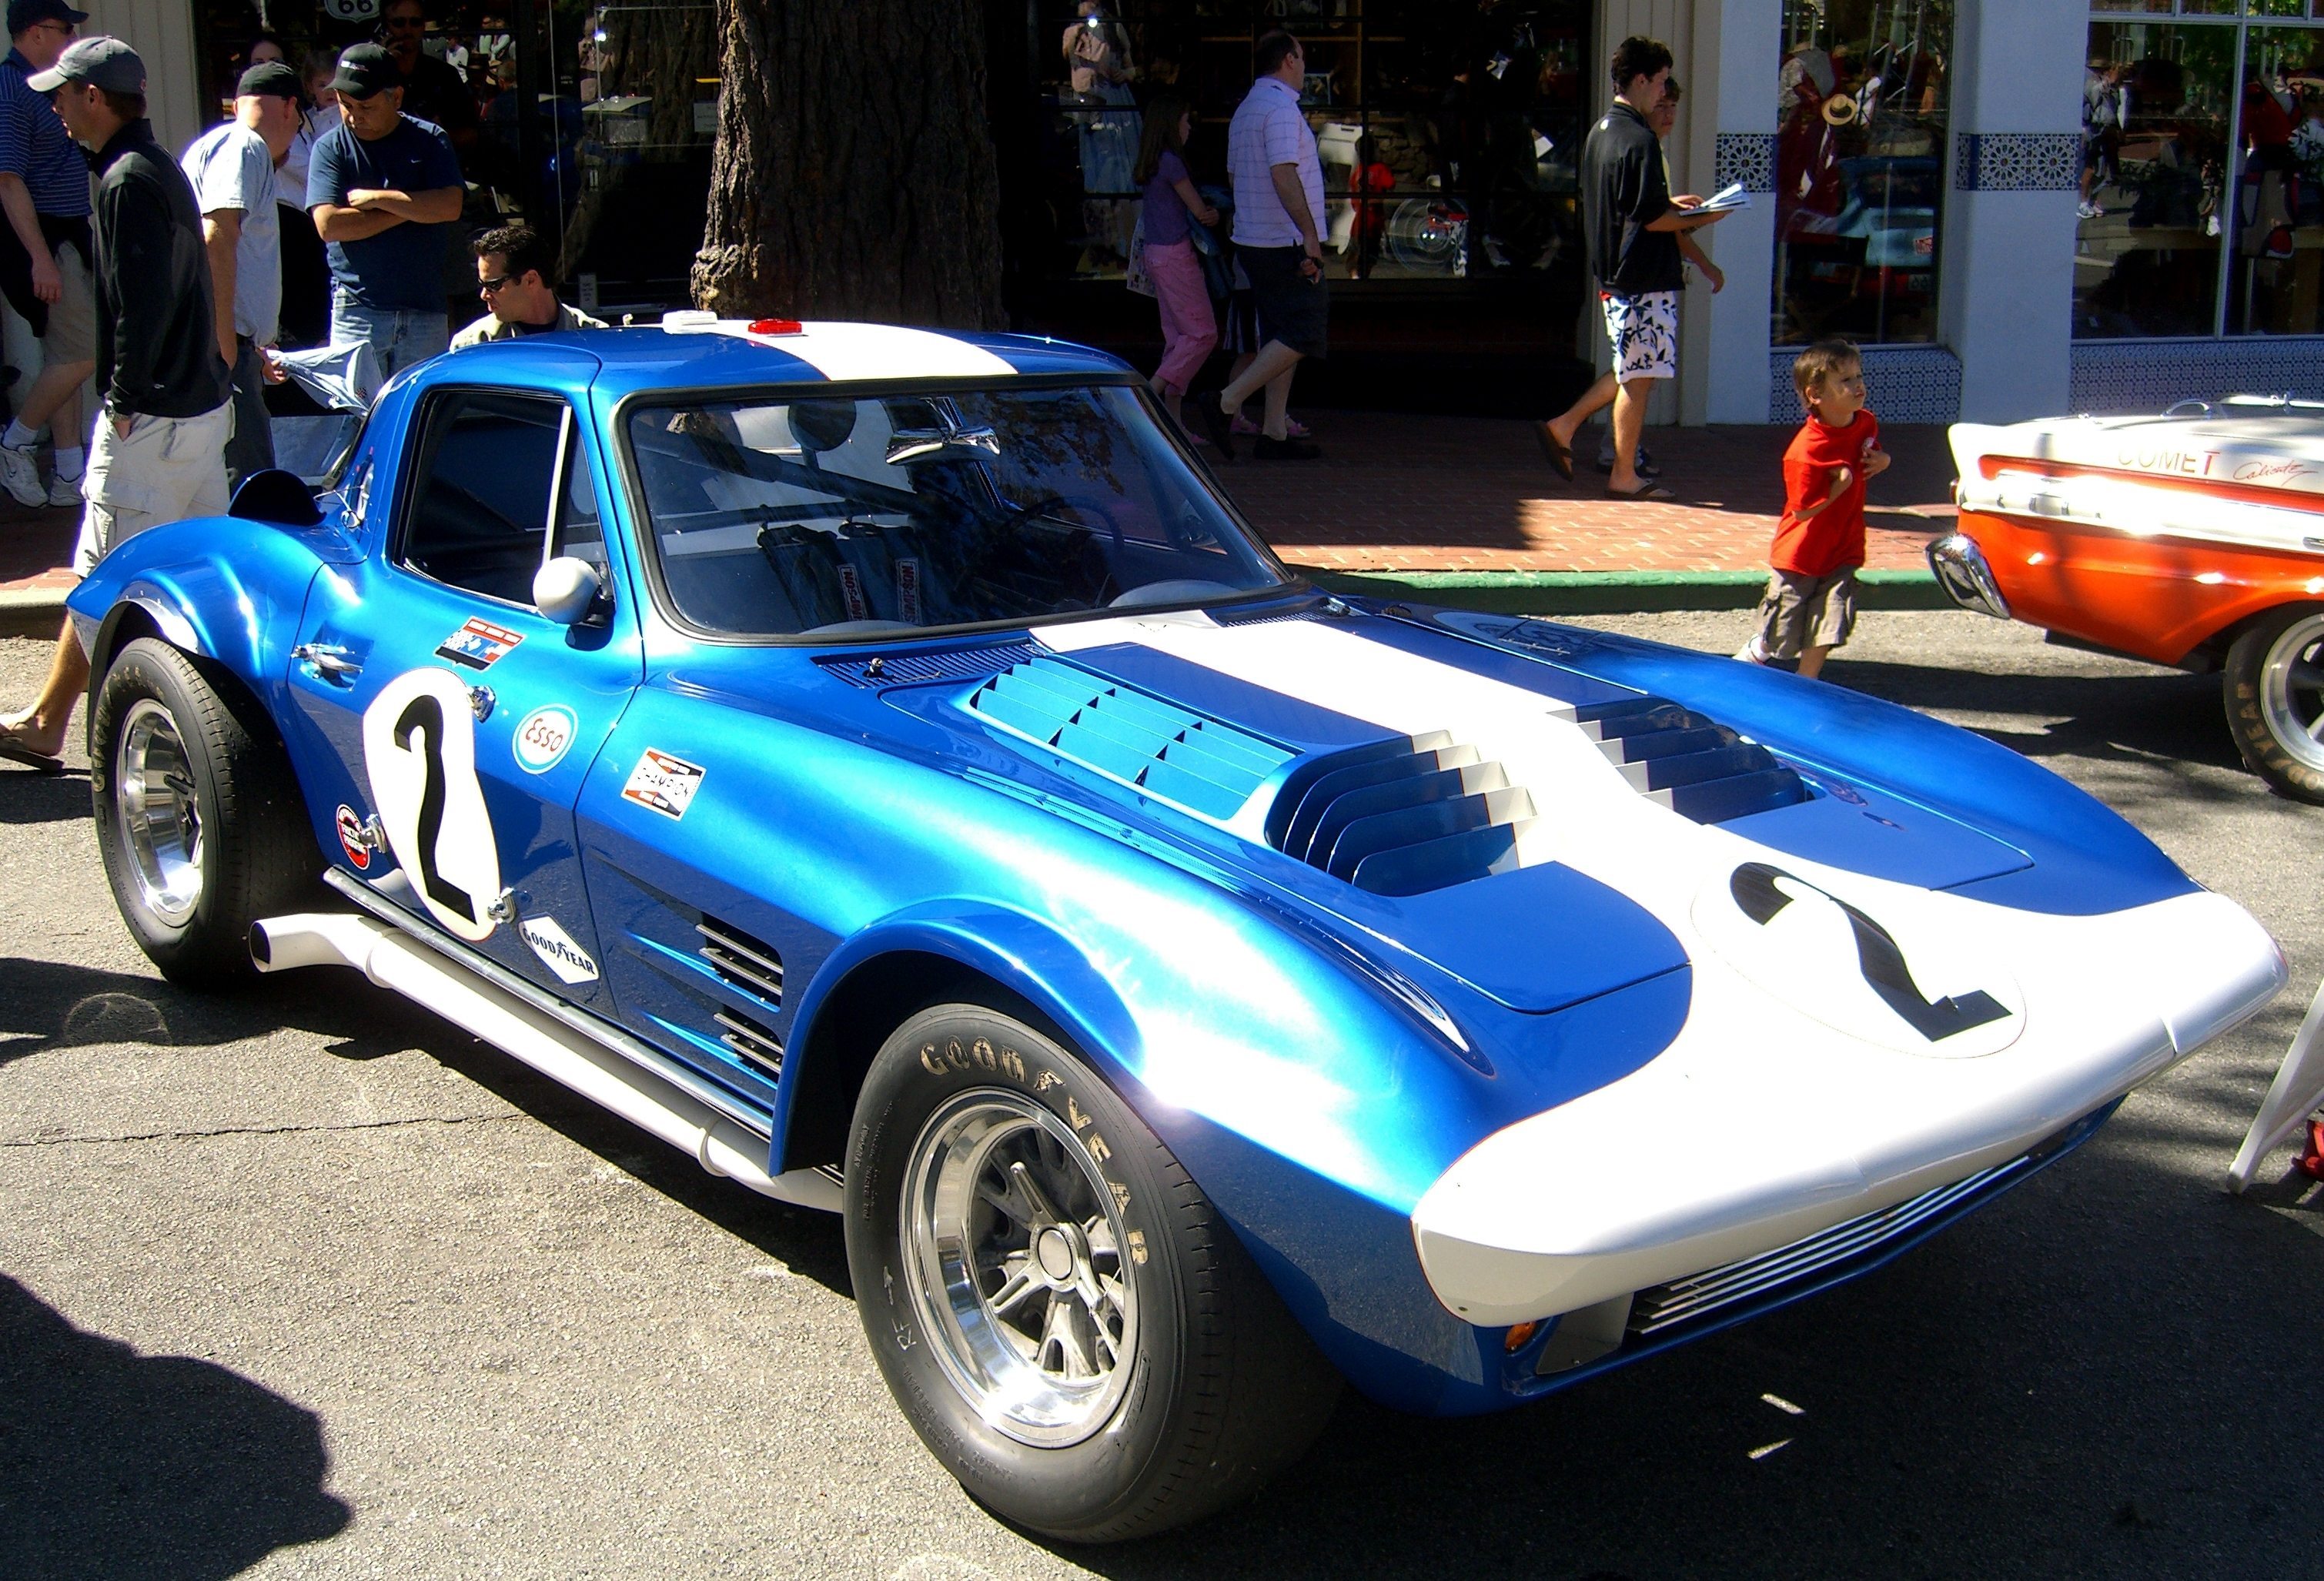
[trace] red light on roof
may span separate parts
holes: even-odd
[[[787,318],[766,317],[752,321],[747,327],[750,334],[762,336],[784,336],[803,334],[803,326],[799,321]]]

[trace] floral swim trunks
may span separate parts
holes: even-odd
[[[1600,299],[1616,375],[1623,383],[1637,379],[1668,379],[1675,377],[1678,292],[1665,290],[1625,296],[1601,291]]]

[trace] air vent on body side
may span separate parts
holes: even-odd
[[[1479,752],[1437,732],[1386,753],[1370,748],[1318,759],[1284,786],[1269,819],[1268,840],[1284,852],[1370,892],[1393,896],[1417,894],[1478,878],[1516,865],[1516,835],[1536,810],[1526,790],[1511,786],[1500,764],[1480,760]]]
[[[1111,779],[1216,822],[1229,821],[1294,753],[1264,740],[1056,660],[1040,657],[1001,672],[970,697],[967,707],[1000,727]]]
[[[780,1005],[784,970],[778,952],[772,946],[724,922],[705,915],[695,929],[704,942],[698,952],[726,984],[774,1007]]]
[[[783,1046],[772,1030],[746,1015],[722,1009],[714,1014],[714,1021],[721,1030],[719,1042],[748,1063],[763,1071],[770,1080],[779,1080],[783,1062]]]
[[[1661,697],[1646,696],[1577,709],[1576,722],[1640,793],[1699,823],[1718,823],[1805,801],[1810,794],[1797,774],[1763,748],[1710,719]]]

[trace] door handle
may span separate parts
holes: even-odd
[[[350,659],[345,648],[335,645],[310,643],[301,643],[291,648],[290,657],[294,660],[307,665],[312,672],[323,678],[341,682],[349,681],[361,673],[362,665]]]

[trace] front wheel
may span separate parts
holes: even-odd
[[[857,1101],[846,1175],[846,1248],[862,1323],[886,1381],[919,1436],[973,1496],[1004,1518],[1064,1541],[1099,1541],[1146,1535],[1197,1519],[1255,1490],[1306,1447],[1328,1417],[1339,1383],[1213,1208],[1166,1147],[1079,1058],[1022,1023],[982,1007],[955,1003],[921,1012],[895,1032],[876,1058]]]
[[[2273,611],[2240,633],[2228,650],[2223,676],[2224,702],[2229,725],[2245,764],[2282,795],[2324,804],[2324,605],[2294,605]]]
[[[119,910],[134,940],[166,977],[186,987],[227,988],[255,975],[246,943],[251,924],[265,916],[300,908],[321,865],[286,752],[261,707],[228,674],[150,637],[124,646],[95,689],[89,725],[94,812],[101,858]]]

